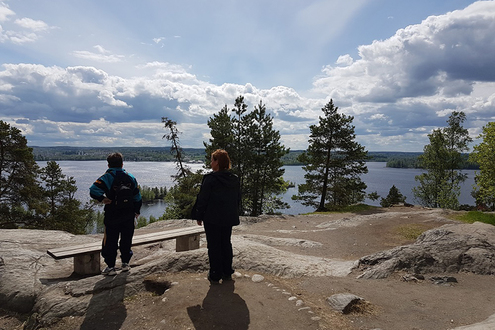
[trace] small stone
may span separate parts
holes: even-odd
[[[297,299],[297,297],[293,296],[292,296],[287,299],[290,301],[298,300]]]
[[[299,307],[304,305],[304,302],[301,300],[297,300],[296,303],[296,307]]]
[[[334,309],[343,313],[344,314],[348,314],[354,304],[358,303],[360,301],[364,299],[362,298],[352,294],[346,293],[342,293],[340,294],[335,294],[330,297],[326,299],[328,304]]]
[[[264,281],[264,277],[262,275],[256,274],[252,276],[252,281],[256,283],[260,283],[260,282]]]

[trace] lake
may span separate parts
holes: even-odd
[[[375,191],[383,198],[387,196],[391,186],[395,185],[406,198],[407,203],[417,204],[413,197],[412,188],[418,185],[414,178],[423,171],[416,169],[409,169],[387,168],[385,162],[367,162],[368,173],[362,176],[363,181],[367,184],[367,194]],[[65,175],[74,177],[78,188],[75,197],[84,203],[90,200],[89,193],[89,188],[94,181],[107,170],[107,161],[57,161]],[[135,176],[141,186],[156,187],[170,187],[174,184],[171,176],[177,172],[174,162],[124,162],[124,168]],[[314,211],[314,208],[306,207],[297,202],[291,200],[291,196],[297,194],[297,185],[304,182],[304,172],[300,166],[284,166],[285,171],[284,179],[295,183],[296,187],[290,188],[283,196],[283,200],[291,205],[291,209],[281,210],[282,214],[300,214]],[[475,170],[464,170],[468,177],[461,187],[460,204],[474,205],[474,198],[470,195],[474,181]],[[143,205],[141,214],[147,218],[151,215],[158,217],[162,215],[167,205],[161,201],[151,205]],[[202,168],[202,164],[188,164],[193,171]],[[373,201],[366,199],[365,204],[379,206],[379,200]],[[42,167],[46,166],[46,162],[36,162]]]

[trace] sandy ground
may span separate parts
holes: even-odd
[[[237,277],[232,281],[212,286],[206,279],[206,273],[188,272],[160,274],[169,288],[164,294],[144,292],[126,297],[118,306],[109,306],[105,309],[89,309],[85,316],[66,318],[49,330],[76,329],[120,329],[124,330],[145,329],[318,329],[376,329],[391,330],[450,329],[483,321],[495,313],[495,276],[483,276],[471,274],[425,274],[425,280],[417,282],[407,282],[402,280],[403,273],[397,273],[387,279],[377,280],[357,279],[358,273],[352,273],[346,277],[315,277],[310,275],[299,278],[282,278],[262,272],[237,268]],[[392,208],[361,215],[351,214],[331,214],[277,218],[236,228],[234,235],[259,235],[284,238],[294,238],[322,243],[313,247],[289,245],[275,247],[286,252],[344,260],[357,260],[363,256],[414,242],[404,236],[404,229],[426,230],[453,222],[437,212],[433,215],[418,208]],[[332,309],[325,298],[337,293],[351,293],[365,299],[354,311],[345,315]],[[0,315],[0,329],[22,329],[22,320]],[[455,276],[458,282],[447,285],[433,284],[429,276]],[[255,274],[262,275],[265,279],[259,283],[252,280]],[[341,224],[333,230],[322,230],[332,223]],[[105,296],[95,298],[104,300],[93,305],[98,306],[104,305]]]

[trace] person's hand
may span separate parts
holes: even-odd
[[[135,218],[138,219],[138,218],[140,215],[141,214],[135,213]]]
[[[197,220],[197,223],[200,227],[202,225],[202,221],[201,220]]]
[[[113,201],[106,197],[101,201],[106,205],[113,203],[111,202]]]

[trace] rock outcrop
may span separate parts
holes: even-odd
[[[495,226],[478,222],[472,224],[448,224],[428,231],[419,236],[414,244],[399,247],[361,258],[359,262],[358,269],[362,271],[360,278],[375,279],[384,278],[399,270],[420,274],[433,273],[446,273],[471,272],[476,274],[489,275],[495,274]]]
[[[131,260],[132,270],[128,273],[120,273],[114,277],[94,276],[81,278],[73,274],[73,259],[54,260],[45,252],[51,248],[100,241],[100,235],[74,235],[58,231],[20,230],[1,230],[0,235],[0,308],[32,315],[28,323],[35,326],[51,324],[66,316],[86,315],[88,308],[97,308],[109,305],[119,306],[124,298],[146,290],[151,275],[185,270],[203,272],[208,268],[208,259],[204,235],[200,249],[176,253],[174,247],[175,242],[171,241],[133,248],[136,257]],[[354,270],[361,271],[360,277],[368,279],[384,278],[399,270],[405,270],[414,274],[472,272],[478,274],[495,274],[495,227],[480,223],[470,224],[449,224],[425,232],[412,244],[398,247],[354,260],[341,260],[288,252],[292,246],[306,251],[319,248],[326,243],[298,238],[296,228],[286,235],[278,230],[278,237],[270,237],[269,232],[244,234],[242,228],[233,236],[234,256],[234,266],[239,269],[290,278],[307,277],[346,277]],[[373,221],[364,215],[359,215],[354,219],[342,219],[314,229],[320,233],[340,225],[350,228],[353,224]],[[144,230],[161,230],[173,227],[193,225],[189,220],[172,222],[153,223]],[[264,217],[250,222],[267,221]]]

